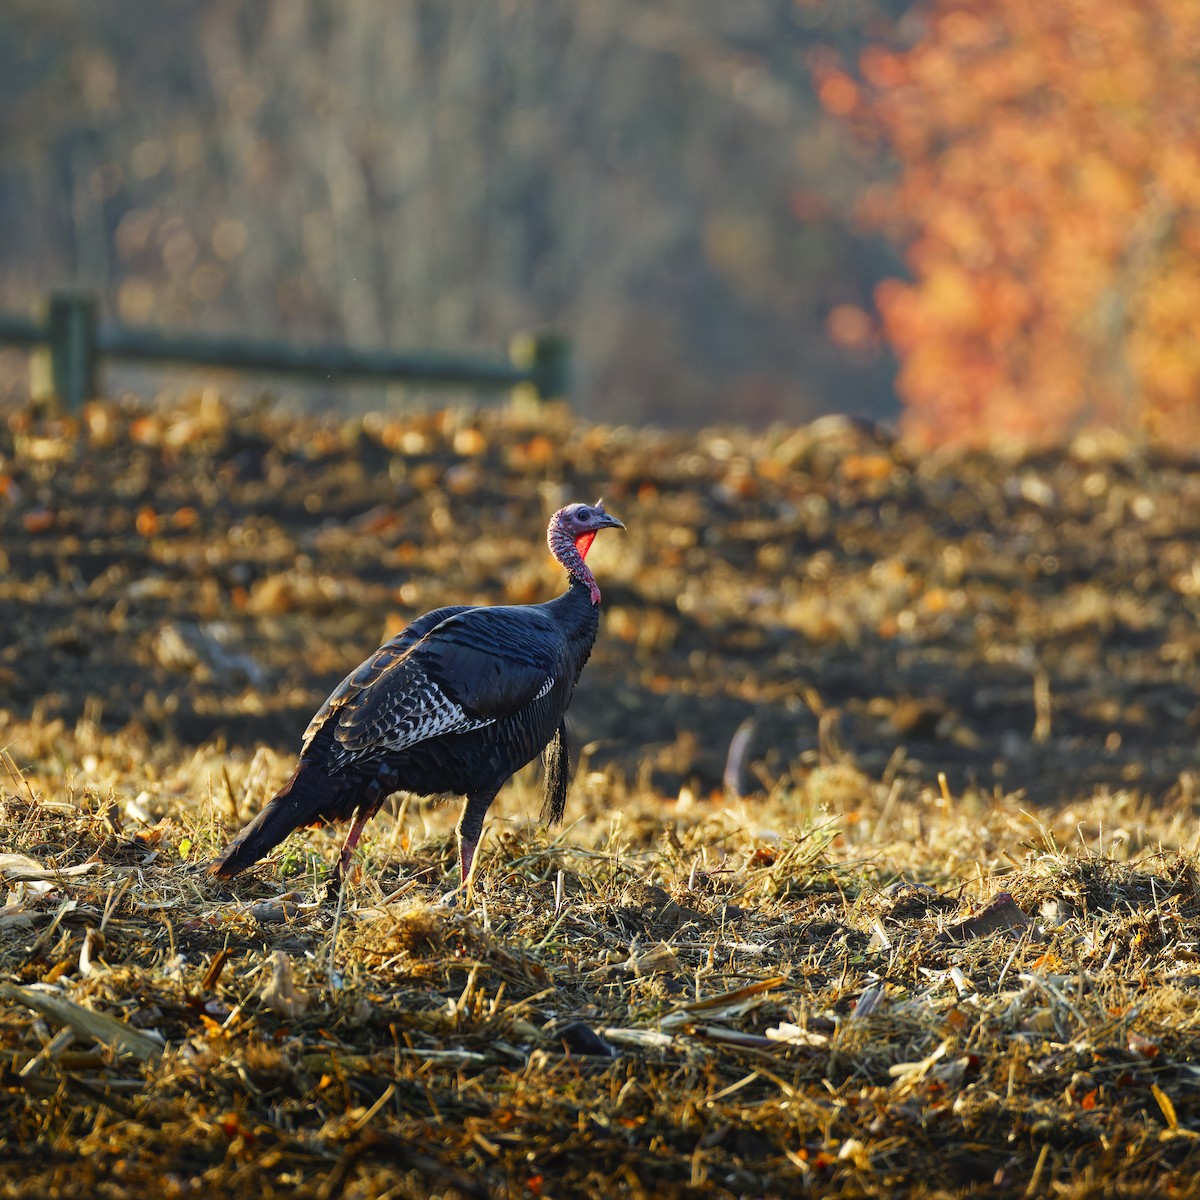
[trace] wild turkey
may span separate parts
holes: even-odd
[[[467,797],[458,825],[461,880],[467,882],[488,808],[506,779],[541,752],[547,750],[543,819],[551,823],[562,819],[569,767],[564,714],[597,635],[600,592],[585,557],[599,529],[625,527],[597,504],[571,503],[553,515],[546,534],[550,550],[569,574],[567,592],[543,604],[488,607],[449,606],[422,615],[348,675],[323,704],[306,729],[297,767],[289,780],[207,869],[225,879],[251,866],[300,826],[353,818],[333,876],[342,877],[366,822],[392,792],[405,791],[421,796],[457,794]]]

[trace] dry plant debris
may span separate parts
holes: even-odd
[[[418,415],[350,428],[229,412],[211,398],[152,413],[95,405],[80,425],[11,414],[0,464],[8,566],[0,585],[3,774],[0,780],[0,1196],[338,1196],[1188,1195],[1200,1173],[1200,927],[1191,736],[1194,568],[1186,548],[1200,494],[1186,468],[1088,447],[1038,462],[943,458],[923,463],[845,423],[780,434],[647,435],[576,427],[566,416]],[[601,491],[621,499],[633,546],[602,564],[608,619],[596,682],[577,717],[589,746],[561,830],[536,829],[537,774],[522,772],[497,801],[470,908],[439,904],[453,853],[453,810],[396,802],[372,824],[339,905],[312,901],[335,840],[312,830],[235,884],[215,884],[201,868],[225,837],[288,773],[293,737],[274,735],[379,633],[378,624],[438,601],[540,598],[554,577],[517,536],[554,496]],[[638,753],[649,728],[670,734]]]

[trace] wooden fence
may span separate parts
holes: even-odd
[[[175,334],[142,328],[130,328],[100,322],[97,298],[84,292],[61,292],[50,296],[44,321],[0,313],[0,343],[49,347],[52,383],[60,402],[73,410],[98,393],[99,365],[102,359],[189,364],[275,374],[296,375],[309,379],[360,378],[494,389],[528,387],[541,400],[568,399],[570,387],[570,348],[567,339],[552,333],[516,338],[510,359],[432,352],[398,353],[356,350],[341,346],[303,347],[231,337]]]

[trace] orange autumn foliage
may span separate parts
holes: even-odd
[[[1108,426],[1159,442],[1200,446],[1200,5],[1194,0],[1142,0],[1137,5],[1085,0],[1030,5],[1024,0],[928,0],[922,38],[906,52],[872,48],[862,56],[855,90],[845,69],[831,60],[816,63],[818,94],[862,134],[886,139],[899,161],[899,177],[883,204],[877,192],[864,200],[863,215],[904,241],[912,279],[882,282],[875,296],[886,334],[900,359],[897,387],[904,404],[906,433],[925,443],[981,443],[1012,437],[1035,443],[1063,440],[1086,426]]]

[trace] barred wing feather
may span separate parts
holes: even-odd
[[[413,646],[445,620],[469,610],[469,606],[446,606],[422,615],[375,651],[368,659],[349,673],[327,698],[312,718],[303,735],[301,753],[302,757],[312,740],[325,723],[330,714],[353,702],[364,690],[371,688],[387,675]]]
[[[331,710],[341,710],[334,735],[348,757],[355,758],[383,750],[400,751],[428,738],[467,732],[516,714],[548,693],[555,682],[556,631],[544,621],[527,618],[528,610],[469,609],[434,624],[425,636],[403,648],[389,644],[348,678]]]

